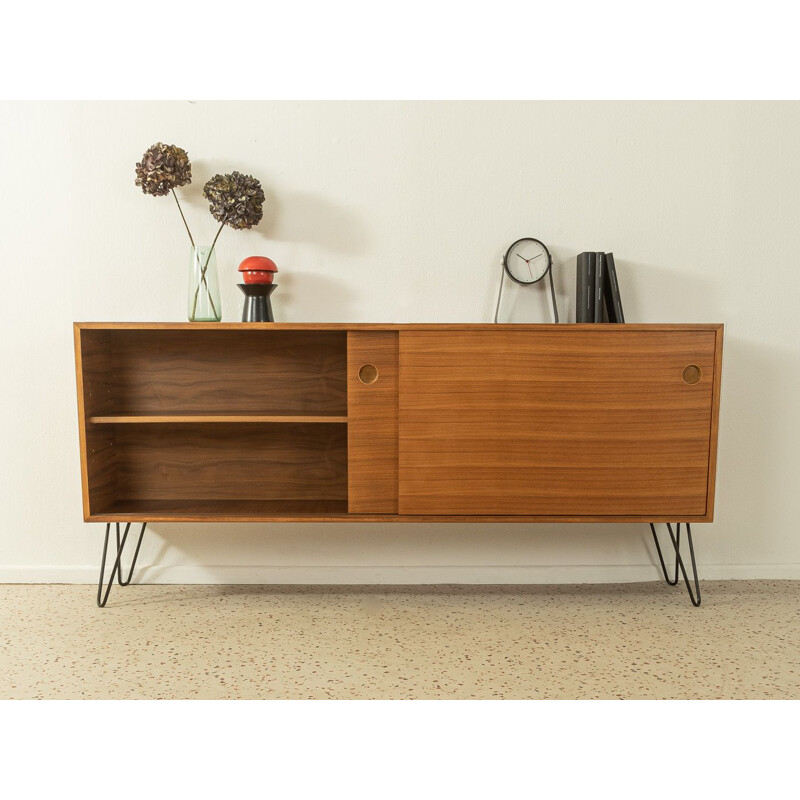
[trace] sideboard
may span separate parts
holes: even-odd
[[[573,325],[194,323],[78,323],[74,324],[84,520],[107,523],[103,564],[112,522],[117,524],[116,574],[124,585],[119,559],[131,522],[288,521],[632,522],[667,523],[676,551],[676,570],[683,565],[672,525],[713,521],[723,326],[719,324],[577,324]],[[128,524],[121,541],[119,523]]]

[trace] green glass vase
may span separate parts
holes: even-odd
[[[217,271],[216,253],[210,246],[200,245],[191,247],[188,300],[188,318],[190,322],[219,322],[222,318],[222,310]]]

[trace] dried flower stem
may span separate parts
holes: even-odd
[[[195,244],[186,220],[178,199],[174,189],[171,189],[171,192],[174,198],[186,229],[190,239],[191,244],[194,248]]]
[[[217,312],[213,302],[213,297],[212,297],[205,278],[206,271],[212,254],[217,240],[223,228],[225,223],[223,222],[217,232],[210,248],[204,265],[201,271],[201,282],[206,285],[206,288],[213,311],[216,317]],[[200,287],[200,282],[198,282],[193,302],[192,317],[194,317],[196,310]]]

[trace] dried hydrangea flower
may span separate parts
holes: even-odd
[[[259,181],[253,177],[235,171],[228,174],[213,176],[205,185],[203,191],[205,198],[209,200],[211,214],[218,221],[235,229],[251,228],[262,220],[265,195]]]
[[[156,196],[164,196],[176,187],[184,186],[191,183],[191,166],[187,152],[176,145],[169,145],[159,142],[147,149],[143,155],[142,161],[136,164],[136,176],[135,185],[140,186],[145,194]]]

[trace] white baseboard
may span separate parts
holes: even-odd
[[[533,565],[511,566],[289,566],[283,567],[256,565],[252,566],[143,566],[135,570],[134,583],[155,584],[258,584],[369,585],[376,584],[399,585],[463,584],[563,584],[640,582],[664,580],[657,565]],[[0,566],[0,583],[61,584],[93,584],[99,579],[98,564],[83,566]],[[714,565],[700,564],[699,571],[701,580],[751,579],[800,580],[800,564]]]

